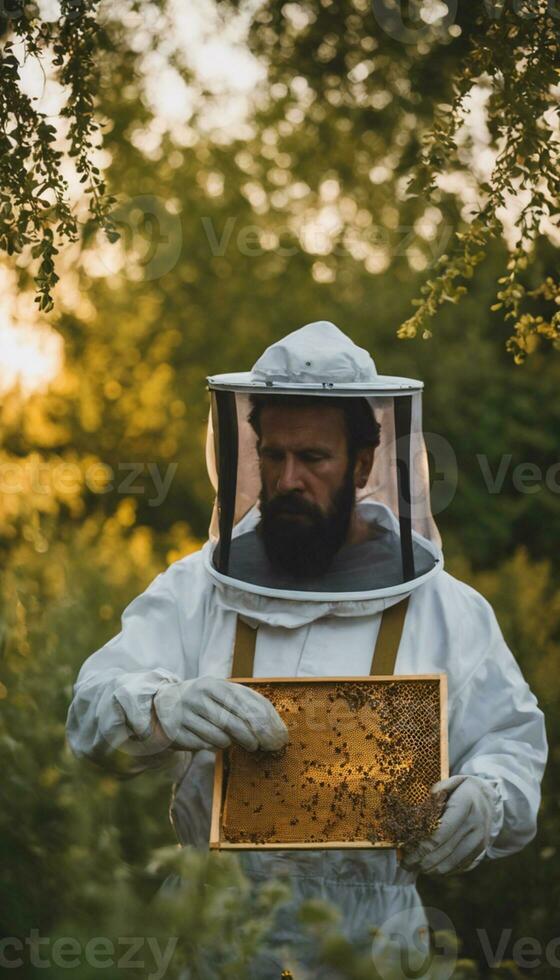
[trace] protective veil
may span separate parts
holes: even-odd
[[[379,375],[369,354],[352,343],[337,327],[325,321],[307,325],[267,349],[251,372],[213,376],[208,379],[212,395],[212,410],[208,432],[207,453],[208,470],[218,495],[209,537],[215,546],[207,570],[224,585],[231,581],[236,588],[294,601],[309,599],[337,601],[351,598],[362,599],[401,597],[436,573],[441,565],[440,539],[430,508],[428,465],[421,424],[421,382],[411,379]],[[249,422],[252,397],[274,396],[280,402],[291,395],[305,396],[318,402],[364,397],[380,426],[380,441],[368,482],[357,494],[358,507],[376,532],[376,545],[361,571],[349,568],[348,555],[317,582],[295,583],[275,576],[262,560],[254,530],[259,518],[258,498],[261,484],[255,432]]]
[[[476,776],[485,785],[484,849],[470,866],[519,851],[534,837],[547,748],[543,716],[502,635],[491,607],[478,593],[443,571],[439,537],[429,506],[428,467],[421,426],[421,382],[378,375],[370,357],[330,323],[307,325],[267,350],[248,374],[209,377],[213,398],[213,424],[209,427],[208,462],[218,496],[209,542],[198,552],[170,565],[123,613],[121,632],[85,662],[78,677],[67,723],[68,740],[75,753],[129,774],[174,763],[175,791],[170,812],[181,843],[208,847],[214,754],[208,751],[175,753],[152,732],[152,699],[163,686],[202,676],[229,678],[238,616],[257,631],[254,676],[367,676],[383,610],[408,594],[409,602],[395,670],[396,674],[447,673],[449,694],[449,755],[451,775]],[[370,480],[360,496],[359,506],[376,531],[367,563],[346,554],[331,574],[304,586],[271,577],[255,542],[260,484],[254,434],[248,422],[250,393],[365,396],[382,428]],[[417,871],[399,865],[395,851],[314,851],[242,852],[240,859],[249,878],[259,882],[283,874],[291,879],[295,897],[278,922],[274,946],[299,943],[295,910],[303,898],[322,898],[338,906],[346,934],[355,942],[366,942],[370,930],[393,920],[411,936],[425,929],[425,917],[415,885]],[[280,960],[258,966],[258,977],[279,976]]]

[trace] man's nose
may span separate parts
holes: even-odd
[[[284,460],[281,469],[276,488],[278,493],[287,493],[304,489],[305,485],[304,483],[302,467],[296,457],[289,455]]]

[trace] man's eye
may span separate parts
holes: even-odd
[[[303,453],[300,458],[305,462],[310,463],[314,463],[322,461],[326,458],[323,454],[315,453]]]
[[[273,461],[278,462],[282,460],[283,456],[281,452],[269,449],[263,449],[260,454],[262,458]]]

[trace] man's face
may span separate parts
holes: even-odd
[[[371,463],[371,451],[362,451],[354,463],[349,458],[343,410],[332,406],[281,406],[275,405],[262,408],[260,419],[261,436],[259,450],[262,483],[260,532],[268,558],[276,568],[299,578],[325,573],[347,536],[353,513],[356,485],[364,485]]]

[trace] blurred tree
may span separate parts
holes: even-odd
[[[399,328],[399,337],[431,336],[430,322],[443,302],[457,302],[485,254],[489,241],[502,232],[503,209],[517,209],[516,234],[494,309],[504,308],[505,317],[515,322],[507,345],[519,363],[545,337],[557,343],[560,336],[560,315],[554,306],[560,288],[551,275],[530,290],[520,281],[536,239],[559,208],[558,131],[557,106],[560,27],[556,10],[545,0],[523,2],[406,4],[411,19],[405,20],[405,5],[384,0],[349,0],[341,5],[326,0],[319,5],[266,3],[258,9],[251,34],[252,47],[266,60],[271,93],[279,104],[278,149],[289,153],[297,142],[304,149],[291,154],[291,172],[315,188],[323,182],[326,171],[359,204],[376,213],[372,183],[384,189],[386,203],[396,211],[398,228],[411,229],[421,215],[445,205],[450,176],[469,189],[459,222],[451,216],[454,233],[432,259],[434,271],[422,289],[416,313]],[[526,298],[542,301],[536,314],[521,312]],[[479,158],[482,151],[494,161],[486,174]],[[471,118],[477,96],[482,96],[476,121]],[[317,147],[323,166],[308,148]]]
[[[391,218],[375,231],[412,229],[421,216],[446,228],[439,205],[446,204],[444,177],[468,176],[471,202],[452,242],[453,257],[439,247],[434,275],[425,283],[416,313],[400,327],[399,336],[431,335],[427,324],[443,302],[457,302],[491,238],[501,232],[501,210],[522,201],[516,225],[518,232],[506,275],[501,277],[497,305],[514,324],[508,347],[520,362],[542,337],[558,342],[560,312],[553,310],[560,288],[551,275],[529,290],[521,281],[529,250],[558,209],[559,180],[556,105],[559,28],[557,12],[547,0],[462,3],[424,0],[413,5],[413,19],[406,22],[400,5],[389,0],[324,0],[320,3],[261,3],[254,14],[249,43],[268,68],[256,120],[263,129],[266,154],[260,165],[246,156],[247,192],[264,207],[289,208],[291,226],[301,225],[302,214],[314,210],[330,228],[331,248],[318,247],[327,257],[336,243],[352,238],[351,253],[373,271],[387,260],[387,241],[361,242],[381,199]],[[67,150],[90,196],[90,213],[113,240],[117,234],[100,170],[94,161],[94,143],[101,131],[95,101],[104,101],[103,76],[115,53],[139,68],[145,56],[125,15],[138,9],[134,2],[104,8],[74,0],[61,0],[59,20],[43,20],[36,5],[13,0],[4,7],[3,99],[0,105],[4,136],[1,244],[11,253],[28,246],[41,261],[36,277],[41,308],[50,310],[56,250],[52,227],[63,238],[76,239],[76,223],[69,205],[58,134],[21,88],[16,48],[22,57],[53,58],[53,68],[66,94],[61,116],[70,119]],[[485,151],[495,160],[485,180],[476,160],[478,148],[468,124],[474,96],[485,92]],[[142,7],[159,13],[151,46],[161,51],[173,25],[174,7],[163,0]],[[185,62],[172,53],[171,63],[191,81]],[[329,277],[329,260],[317,263],[316,276]],[[217,0],[224,10],[239,7],[237,0]],[[536,300],[537,312],[524,311],[523,301]],[[416,249],[419,268],[427,248]]]

